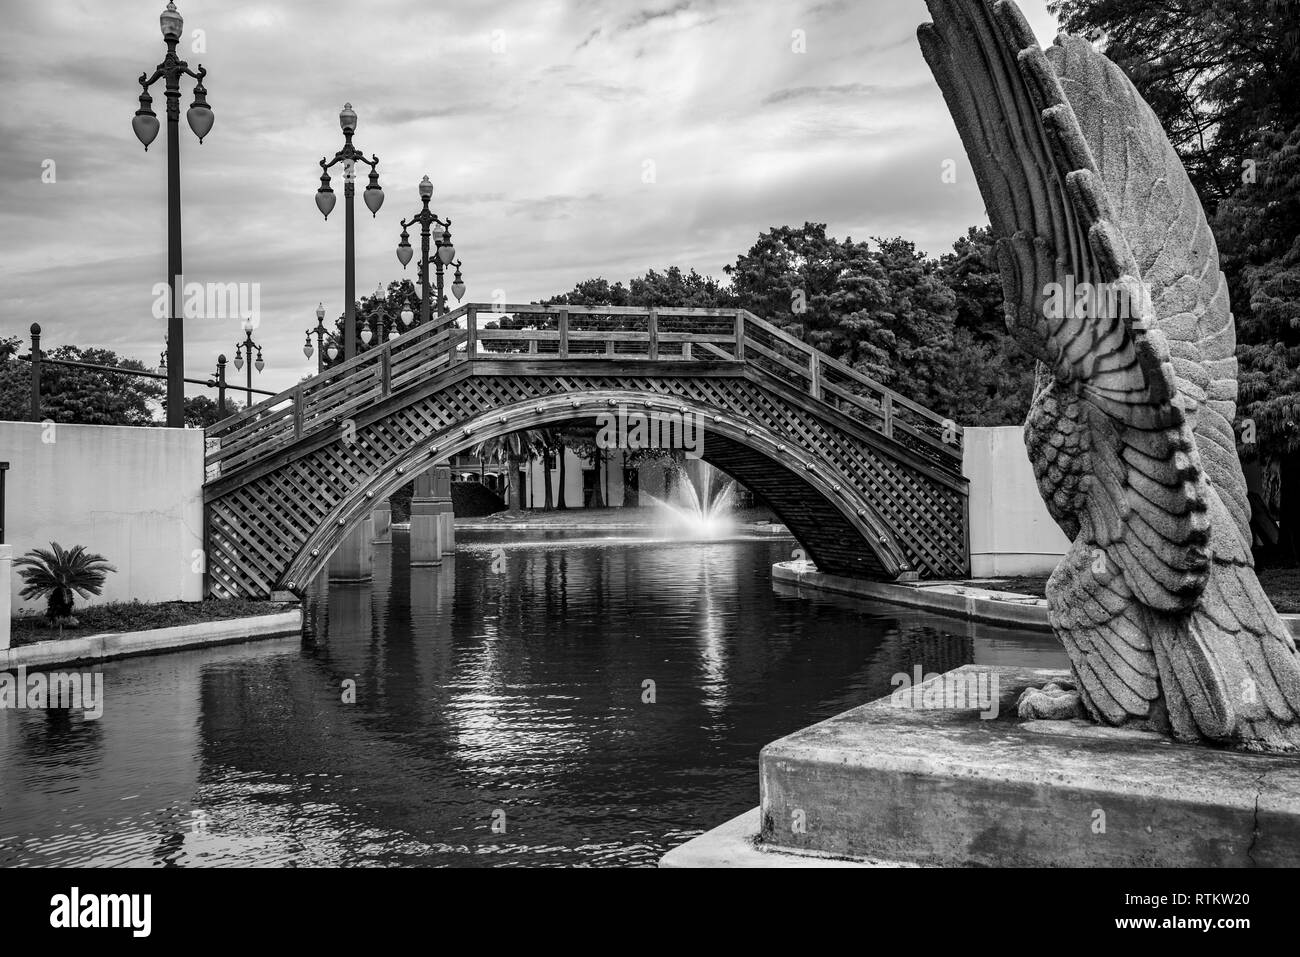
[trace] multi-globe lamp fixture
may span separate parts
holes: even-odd
[[[183,33],[183,19],[173,2],[168,2],[158,21],[168,51],[151,76],[143,72],[139,78],[141,89],[138,108],[132,120],[133,131],[146,150],[153,143],[161,129],[160,122],[152,107],[153,99],[148,89],[157,81],[163,78],[168,128],[167,192],[168,200],[168,287],[171,292],[167,322],[167,379],[166,420],[169,427],[184,427],[184,338],[183,319],[177,307],[179,277],[182,273],[179,148],[180,79],[185,75],[196,80],[192,103],[186,114],[188,124],[201,143],[213,127],[214,115],[207,101],[203,80],[207,72],[200,64],[196,73],[177,55],[177,46]]]

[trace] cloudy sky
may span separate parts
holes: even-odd
[[[356,144],[379,157],[386,202],[375,220],[357,198],[357,288],[359,296],[403,274],[395,255],[400,220],[419,209],[417,185],[426,172],[435,184],[434,211],[450,219],[472,301],[527,301],[569,289],[584,277],[619,279],[675,264],[717,276],[769,226],[823,220],[836,237],[906,236],[936,255],[970,224],[987,221],[958,138],[915,40],[915,25],[928,18],[923,0],[649,0],[601,4],[582,0],[477,0],[471,3],[179,0],[185,22],[184,57],[205,66],[215,126],[203,145],[180,125],[186,281],[260,283],[260,338],[268,365],[259,386],[283,389],[308,370],[300,347],[319,300],[336,316],[343,300],[342,176],[333,180],[340,206],[326,223],[314,206],[320,159],[343,145],[336,114],[347,99],[359,114]],[[162,0],[73,0],[57,3],[7,3],[0,80],[6,106],[0,125],[0,335],[24,335],[32,320],[43,324],[46,344],[103,345],[155,365],[166,322],[152,317],[153,287],[166,273],[165,131],[146,154],[131,131],[140,71],[151,71],[165,52],[157,22]],[[204,376],[241,335],[237,318],[196,320],[187,324],[187,375]],[[1056,32],[1043,0],[1021,2],[1043,43]],[[957,183],[940,181],[945,159],[957,161]],[[182,108],[189,108],[193,81],[185,80]],[[153,109],[164,116],[160,84]]]

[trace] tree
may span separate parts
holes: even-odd
[[[973,227],[953,244],[953,252],[940,257],[940,278],[955,296],[955,309],[952,347],[942,359],[940,372],[933,387],[934,409],[968,426],[993,426],[1020,424],[1025,420],[1033,392],[1035,363],[1018,346],[1005,327],[1002,287],[990,228]]]
[[[632,279],[629,284],[629,299],[631,305],[679,308],[730,308],[736,305],[737,298],[731,290],[712,277],[704,276],[692,269],[684,274],[679,267],[673,266],[661,273],[649,269],[644,277]]]
[[[1254,183],[1246,183],[1221,204],[1216,220],[1234,304],[1238,316],[1239,402],[1238,434],[1243,439],[1242,454],[1259,457],[1280,473],[1264,503],[1280,514],[1284,556],[1294,562],[1300,555],[1300,124],[1285,134],[1271,130],[1262,134],[1257,149],[1257,174]]]
[[[356,305],[356,324],[355,355],[359,354],[379,343],[377,337],[380,325],[380,313],[383,313],[382,325],[385,340],[395,324],[399,333],[403,333],[420,324],[420,309],[418,291],[411,279],[392,280],[383,290],[382,296],[372,293],[361,298]],[[326,332],[323,347],[327,351],[332,344],[339,351],[332,360],[326,351],[322,366],[327,369],[344,361],[341,347],[345,337],[344,333],[345,317],[341,315],[334,320],[334,330]],[[409,325],[402,323],[400,317],[402,310],[410,308],[414,317]],[[371,334],[370,345],[365,344],[364,333],[368,328]],[[431,313],[432,319],[438,318]]]
[[[23,421],[30,419],[30,365],[17,358],[22,346],[21,340],[17,337],[0,337],[0,420]]]
[[[243,408],[238,402],[227,395],[225,416],[221,415],[216,400],[206,395],[188,396],[184,398],[184,422],[187,427],[200,428],[207,428],[214,425],[225,417],[233,416]]]
[[[553,456],[558,446],[559,438],[556,430],[552,428],[543,428],[527,431],[526,435],[529,446],[530,455],[541,460],[542,481],[544,488],[544,512],[554,510],[554,498],[550,472],[552,468]]]
[[[845,253],[836,242],[826,236],[826,225],[807,222],[802,228],[785,226],[772,228],[760,236],[747,252],[738,257],[736,263],[725,268],[740,306],[781,327],[806,327],[815,329],[830,325],[825,318],[813,310],[811,303],[830,294],[844,273]]]
[[[559,463],[558,499],[555,506],[559,510],[567,510],[568,506],[567,501],[567,435],[563,429],[554,429],[555,448]]]
[[[950,349],[955,297],[942,281],[937,264],[904,238],[874,239],[874,244],[828,238],[825,224],[807,223],[801,228],[775,226],[727,268],[739,304],[844,363],[922,403],[932,402],[941,359]]]
[[[1219,202],[1237,189],[1243,165],[1261,130],[1291,130],[1300,118],[1300,5],[1294,0],[1218,0],[1210,5],[1200,0],[1053,0],[1049,5],[1065,32],[1080,34],[1101,43],[1105,53],[1123,69],[1163,123],[1209,213],[1213,215]]]
[[[474,447],[472,454],[482,461],[501,461],[507,464],[508,507],[512,510],[519,510],[522,506],[522,489],[518,479],[519,466],[528,459],[539,438],[535,430],[524,430],[488,439]]]
[[[156,424],[154,406],[165,396],[165,387],[160,380],[123,374],[47,364],[41,367],[41,419],[64,423],[147,426]],[[6,339],[0,351],[3,355],[3,364],[0,368],[0,419],[30,420],[31,363],[16,358],[18,339]],[[111,350],[99,348],[81,348],[67,345],[44,351],[46,357],[116,366],[138,371],[150,371],[138,360],[121,358]]]
[[[1023,422],[1033,392],[1033,364],[1008,335],[1003,316],[1001,281],[988,228],[971,228],[936,262],[903,238],[874,239],[871,243],[828,237],[825,224],[805,223],[802,227],[774,226],[725,269],[732,285],[674,267],[633,279],[627,286],[600,278],[579,282],[572,291],[547,299],[547,304],[575,304],[744,308],[873,378],[965,425],[1003,425]]]
[[[595,305],[679,308],[728,308],[736,306],[736,297],[732,291],[715,278],[702,275],[692,268],[689,272],[683,272],[679,266],[670,266],[661,273],[651,268],[644,276],[632,278],[626,287],[621,281],[612,285],[604,278],[594,278],[578,282],[572,291],[543,300],[544,305]]]
[[[572,291],[543,300],[544,305],[561,305],[568,304],[624,306],[630,305],[628,290],[619,282],[611,286],[609,282],[603,278],[594,278],[578,282]]]

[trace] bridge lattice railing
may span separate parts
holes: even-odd
[[[286,446],[323,429],[332,428],[363,409],[466,359],[509,361],[641,360],[664,363],[698,361],[745,362],[832,406],[871,429],[900,442],[947,471],[961,474],[962,431],[953,423],[847,365],[832,358],[746,310],[593,306],[490,305],[466,304],[331,368],[208,428],[207,474],[211,479],[274,454]]]

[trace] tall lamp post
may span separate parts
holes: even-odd
[[[203,79],[207,72],[200,64],[197,72],[190,71],[186,62],[178,57],[176,48],[182,34],[183,20],[173,2],[169,2],[159,19],[167,53],[152,75],[141,74],[139,80],[142,90],[132,124],[135,134],[147,150],[159,132],[160,124],[153,110],[149,87],[160,78],[165,80],[168,144],[168,286],[169,290],[168,331],[167,426],[175,428],[184,427],[184,349],[183,320],[177,302],[180,296],[179,281],[182,272],[179,147],[179,118],[180,80],[183,75],[196,79],[193,102],[186,114],[187,122],[201,143],[212,127],[214,116],[207,102]]]
[[[388,312],[382,285],[377,288],[373,298],[375,314],[374,318],[370,324],[364,325],[360,334],[364,346],[369,347],[374,339],[376,346],[395,339],[401,334],[402,330],[399,326],[398,319]],[[409,328],[415,315],[409,308],[403,308],[399,313],[401,326]]]
[[[444,268],[450,264],[456,269],[452,290],[458,300],[463,297],[465,289],[461,272],[461,263],[456,260],[456,251],[451,239],[450,220],[443,220],[431,211],[429,207],[434,187],[426,174],[419,185],[419,194],[423,208],[410,219],[401,221],[402,231],[396,254],[404,269],[410,262],[414,254],[409,241],[409,227],[418,224],[421,228],[421,260],[419,266],[419,276],[421,287],[421,324],[429,321],[432,307],[440,317],[447,311],[444,290]],[[436,305],[431,306],[430,281],[428,266],[432,261],[436,270]],[[436,250],[432,257],[430,253],[431,238],[436,243]],[[436,239],[431,234],[434,225],[440,227]]]
[[[315,353],[317,359],[318,374],[323,372],[326,349],[323,344],[329,334],[324,324],[325,309],[321,303],[316,311],[317,322],[315,328],[306,331],[306,339],[303,351],[309,361]],[[331,362],[337,357],[338,351],[337,346],[331,341],[328,351]],[[316,346],[314,351],[311,343],[311,337],[314,333],[316,337]]]
[[[364,201],[374,217],[383,203],[384,195],[379,185],[377,172],[378,158],[375,154],[368,160],[352,143],[358,117],[350,103],[346,103],[339,115],[339,122],[345,137],[345,145],[328,164],[324,157],[319,161],[322,169],[321,184],[316,195],[316,204],[326,219],[334,207],[336,198],[330,185],[329,169],[339,163],[344,163],[345,189],[345,306],[343,356],[345,361],[356,354],[354,195],[355,164],[358,160],[370,167],[369,181],[364,191]]]
[[[251,334],[254,327],[250,317],[243,322],[242,327],[245,333],[245,339],[243,343],[236,343],[236,354],[233,363],[237,371],[243,369],[247,358],[247,404],[246,408],[251,408],[253,403],[252,375],[254,366],[260,375],[265,365],[262,354],[261,346],[254,341]],[[253,359],[253,352],[256,348],[256,360]]]

